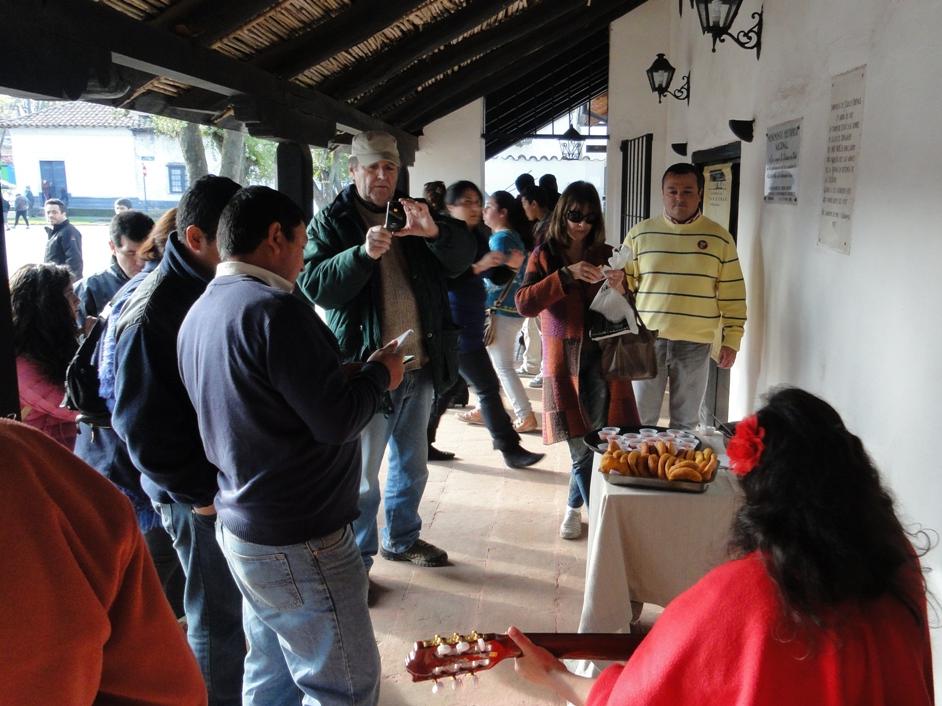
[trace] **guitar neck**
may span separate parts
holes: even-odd
[[[638,634],[584,633],[526,633],[527,637],[535,644],[545,649],[556,657],[562,659],[617,660],[626,660],[640,644],[643,636]]]

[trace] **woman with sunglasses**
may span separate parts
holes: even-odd
[[[860,439],[847,429],[838,413],[828,403],[799,388],[775,390],[758,414],[740,422],[726,452],[743,493],[743,502],[732,524],[728,560],[674,600],[665,609],[626,664],[610,666],[594,681],[571,675],[562,664],[515,629],[509,631],[525,656],[516,662],[519,675],[555,690],[564,701],[591,706],[673,706],[681,704],[775,706],[796,704],[874,706],[927,706],[934,703],[926,582],[918,556],[930,550],[928,532],[908,533],[897,517],[894,505]]]
[[[460,181],[451,185],[446,192],[444,199],[449,215],[466,223],[470,231],[469,236],[476,239],[477,251],[475,261],[465,273],[449,281],[449,299],[454,322],[461,327],[458,352],[459,372],[478,397],[478,414],[492,436],[494,448],[500,450],[507,466],[514,468],[528,467],[540,461],[545,455],[530,452],[520,446],[520,435],[515,430],[500,398],[500,384],[484,345],[484,328],[485,294],[482,276],[486,273],[505,282],[515,275],[503,265],[507,259],[503,253],[489,251],[487,233],[481,228],[483,199],[480,190],[471,181]],[[440,418],[450,402],[450,396],[447,392],[436,399],[429,423],[429,443],[433,443]]]
[[[516,370],[514,355],[517,341],[525,320],[518,312],[514,303],[514,296],[522,281],[525,270],[525,259],[526,247],[521,233],[530,228],[525,215],[518,201],[506,191],[496,191],[488,197],[483,214],[485,224],[492,230],[488,245],[492,252],[504,253],[506,265],[516,269],[512,283],[498,282],[485,273],[485,284],[487,296],[486,305],[492,312],[492,323],[496,334],[493,342],[486,347],[504,392],[511,402],[515,416],[514,428],[519,434],[538,430],[538,424],[526,391]]]
[[[581,440],[585,434],[606,425],[620,426],[639,424],[639,419],[630,380],[606,381],[601,371],[601,350],[588,336],[587,312],[603,281],[624,293],[624,271],[603,270],[613,250],[605,242],[605,232],[598,192],[592,184],[580,181],[568,185],[556,206],[544,241],[530,256],[523,283],[516,295],[516,307],[523,316],[539,316],[543,338],[543,439],[546,444],[568,441],[572,465],[567,509],[560,528],[560,537],[573,540],[582,535],[581,507],[588,503],[593,453]]]

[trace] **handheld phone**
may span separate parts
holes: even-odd
[[[408,355],[403,356],[403,364],[407,364],[411,362],[415,359],[415,355],[410,354]]]
[[[408,329],[395,339],[397,344],[396,350],[400,349],[408,338],[414,333],[414,329]]]
[[[387,204],[386,218],[384,228],[391,233],[397,232],[405,228],[407,221],[407,217],[405,211],[401,202],[397,200],[391,201]]]

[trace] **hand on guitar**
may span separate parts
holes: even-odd
[[[519,648],[522,654],[514,660],[516,673],[529,682],[548,688],[570,703],[580,706],[584,703],[592,686],[593,680],[574,675],[557,659],[549,652],[533,643],[529,638],[516,627],[512,626],[508,629],[507,634]]]

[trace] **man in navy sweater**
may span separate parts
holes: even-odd
[[[189,308],[204,291],[219,261],[216,239],[217,224],[223,208],[240,187],[227,177],[207,176],[196,180],[179,201],[176,218],[176,231],[170,235],[161,264],[140,284],[123,308],[115,330],[115,403],[112,416],[113,431],[125,442],[131,461],[141,472],[141,486],[154,503],[177,552],[185,574],[184,606],[189,640],[206,682],[210,706],[241,706],[245,641],[242,625],[242,599],[215,538],[216,518],[214,500],[217,490],[217,470],[204,453],[196,416],[178,372],[176,344],[178,331]]]
[[[378,701],[380,664],[367,605],[367,577],[350,523],[356,518],[360,476],[360,433],[380,408],[386,391],[397,388],[403,378],[403,360],[394,341],[369,356],[367,362],[344,368],[336,339],[307,302],[292,293],[302,266],[306,237],[302,211],[286,196],[267,187],[253,186],[238,191],[220,217],[218,240],[222,261],[213,280],[186,316],[177,341],[181,377],[196,410],[207,459],[220,469],[217,538],[244,598],[246,631],[250,646],[245,665],[244,704],[263,706],[283,703],[374,704]]]

